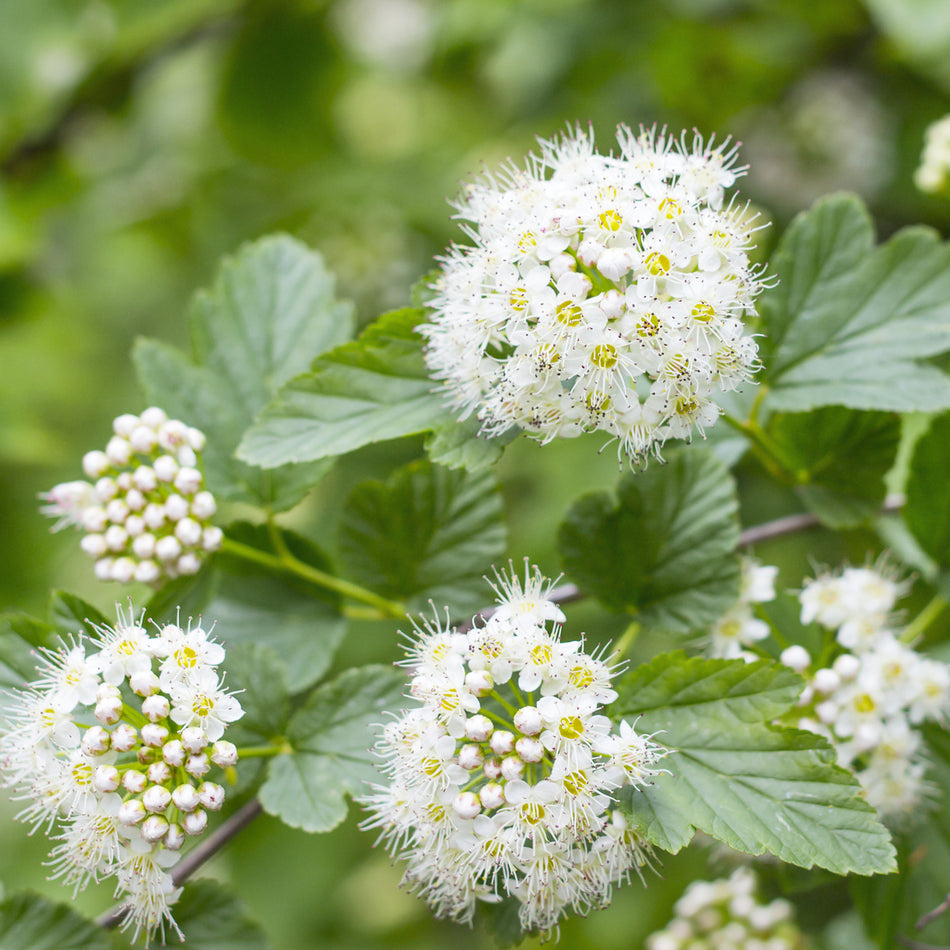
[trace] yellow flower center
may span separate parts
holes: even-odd
[[[600,344],[595,347],[591,355],[591,362],[596,366],[603,369],[609,369],[616,365],[618,361],[617,350],[612,344]]]
[[[661,276],[665,275],[669,272],[671,265],[669,258],[665,255],[658,252],[652,252],[645,258],[645,265],[650,274],[654,276]]]
[[[560,720],[559,729],[560,733],[564,738],[571,739],[579,738],[583,734],[584,730],[583,724],[579,716],[575,716],[564,717]]]
[[[614,232],[618,231],[622,224],[622,216],[616,210],[610,209],[601,213],[598,218],[601,229]]]
[[[571,300],[566,300],[556,306],[556,319],[564,325],[573,327],[580,325],[583,321],[583,314],[579,305]]]

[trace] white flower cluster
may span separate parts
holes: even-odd
[[[750,661],[759,658],[743,649],[748,646],[767,637],[770,631],[767,623],[754,616],[754,604],[773,600],[775,596],[774,583],[778,568],[773,566],[761,565],[755,558],[742,558],[742,578],[739,598],[735,605],[712,626],[711,639],[708,651],[709,656],[727,658],[742,658]]]
[[[238,700],[224,690],[217,670],[225,650],[200,627],[167,625],[154,636],[120,610],[116,627],[97,628],[98,638],[86,641],[81,637],[43,655],[37,680],[18,693],[5,711],[0,747],[2,784],[16,789],[15,798],[32,802],[18,817],[50,832],[59,823],[50,862],[56,876],[79,891],[91,881],[112,875],[117,878],[116,896],[127,902],[126,926],[164,933],[166,923],[177,929],[169,909],[180,893],[169,872],[187,838],[202,834],[208,822],[208,810],[220,810],[226,796],[223,786],[205,778],[214,765],[225,769],[237,763],[236,746],[222,738],[227,725],[244,715]]]
[[[720,412],[712,400],[717,391],[732,390],[751,378],[757,367],[757,347],[741,323],[763,285],[761,270],[748,261],[752,233],[758,229],[744,204],[724,203],[724,193],[745,170],[735,167],[737,148],[729,142],[677,139],[653,128],[636,134],[624,126],[618,128],[619,156],[597,154],[591,132],[577,129],[551,141],[540,141],[541,155],[529,155],[525,170],[512,165],[469,186],[455,205],[475,246],[454,246],[442,261],[442,270],[433,287],[431,322],[418,328],[427,339],[426,360],[433,376],[442,381],[463,418],[475,409],[484,433],[494,435],[517,425],[541,442],[600,429],[619,441],[620,451],[640,462],[668,438],[683,438],[714,423]]]
[[[912,812],[926,792],[920,733],[915,727],[926,721],[950,722],[950,666],[920,654],[902,641],[890,615],[904,587],[885,568],[847,567],[840,573],[826,573],[806,583],[800,595],[802,623],[816,622],[834,633],[843,650],[828,667],[809,670],[813,660],[801,645],[788,648],[782,655],[782,661],[808,676],[808,684],[800,701],[802,717],[797,725],[828,737],[836,747],[839,762],[855,771],[869,801],[882,816],[898,818]]]
[[[950,113],[929,126],[925,134],[925,143],[921,158],[921,163],[914,175],[915,183],[920,190],[934,193],[950,189]]]
[[[674,906],[675,917],[665,929],[651,935],[646,942],[647,950],[760,950],[804,950],[807,942],[792,919],[793,910],[789,902],[778,898],[765,905],[755,898],[756,881],[752,872],[746,868],[739,868],[728,878],[711,882],[697,881],[689,886]]]
[[[427,900],[438,916],[471,923],[477,898],[492,901],[511,895],[521,902],[520,920],[523,930],[551,932],[566,907],[580,913],[609,903],[612,887],[640,868],[646,859],[642,844],[613,805],[612,794],[624,784],[643,785],[655,773],[654,764],[666,752],[624,721],[617,734],[599,708],[615,699],[610,664],[585,652],[581,641],[560,641],[561,610],[548,597],[550,586],[537,570],[526,571],[524,583],[516,576],[498,578],[499,607],[484,625],[465,632],[428,623],[417,629],[407,664],[413,671],[410,694],[421,703],[386,725],[377,747],[390,780],[364,801],[373,814],[363,826],[382,829],[381,838],[397,856],[409,861],[404,883]]]
[[[206,441],[202,432],[168,416],[163,410],[152,406],[140,415],[122,414],[113,421],[114,434],[103,451],[91,451],[83,457],[83,470],[90,480],[61,483],[40,497],[47,502],[40,511],[58,519],[53,531],[73,523],[85,532],[80,547],[95,560],[95,574],[100,579],[127,583],[134,580],[157,587],[164,579],[197,573],[207,553],[219,549],[223,536],[221,530],[209,523],[217,508],[212,494],[205,489],[198,456]]]

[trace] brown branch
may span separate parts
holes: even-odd
[[[921,916],[914,926],[917,931],[921,930],[938,917],[950,909],[950,894],[949,892],[944,901],[931,911]]]

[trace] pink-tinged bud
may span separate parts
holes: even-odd
[[[520,778],[524,771],[525,767],[525,762],[517,755],[508,755],[503,759],[501,769],[502,775],[506,780],[511,781]]]
[[[155,785],[163,785],[169,782],[172,777],[172,770],[168,764],[163,761],[157,761],[149,765],[146,772],[148,780]]]
[[[201,753],[208,745],[208,739],[202,727],[190,726],[181,731],[181,742],[185,749],[194,754]]]
[[[193,836],[199,835],[204,831],[207,826],[208,820],[206,812],[200,809],[196,810],[185,815],[182,821],[182,827],[186,834]]]
[[[144,793],[142,797],[142,803],[148,812],[161,813],[167,808],[171,801],[171,794],[168,789],[161,785],[151,785]]]
[[[507,755],[513,751],[515,742],[515,737],[510,731],[504,730],[495,730],[491,736],[489,744],[494,753],[501,756]]]
[[[120,787],[121,781],[121,776],[117,768],[111,765],[98,766],[94,771],[92,780],[95,790],[103,794],[116,791]]]
[[[152,694],[157,693],[160,687],[159,679],[154,672],[149,669],[136,671],[129,677],[129,685],[133,692],[142,697],[152,697]],[[145,705],[143,702],[143,712],[145,712]]]
[[[205,809],[217,811],[222,807],[225,799],[225,790],[221,785],[211,782],[203,782],[197,789],[199,802]]]
[[[211,746],[211,761],[216,765],[223,768],[231,767],[237,764],[238,758],[238,753],[234,744],[226,740],[218,740]]]
[[[500,758],[494,757],[486,759],[483,768],[484,775],[490,780],[494,781],[502,776],[502,762]]]
[[[157,814],[152,814],[142,823],[141,830],[142,837],[147,841],[151,843],[155,843],[163,839],[169,830],[169,823],[164,816]]]
[[[139,799],[132,799],[121,804],[118,811],[117,820],[120,824],[131,826],[143,821],[147,814],[144,804]]]
[[[201,778],[209,771],[211,766],[207,755],[203,753],[189,756],[184,765],[185,771],[189,774],[197,778]]]
[[[466,744],[459,750],[458,757],[458,764],[464,769],[468,771],[473,771],[481,767],[484,762],[484,757],[478,745],[474,744]]]
[[[485,741],[493,734],[493,726],[490,720],[484,715],[476,715],[471,717],[466,721],[465,728],[465,736],[475,742],[480,742]]]
[[[479,793],[479,798],[483,807],[487,810],[491,810],[502,806],[505,802],[504,791],[503,786],[495,782],[491,782],[482,787]]]
[[[138,734],[134,727],[126,723],[121,723],[113,732],[111,738],[112,748],[119,752],[125,752],[131,750],[138,742]]]
[[[184,843],[185,839],[185,835],[181,825],[172,822],[169,826],[163,842],[164,847],[171,851],[176,851],[180,849]]]
[[[481,811],[481,804],[478,796],[471,792],[462,792],[455,797],[452,804],[454,812],[460,817],[464,819],[471,819],[477,816]]]
[[[97,702],[94,711],[94,715],[97,720],[104,725],[113,725],[118,722],[121,717],[122,709],[122,703],[121,698],[106,698]]]
[[[88,729],[83,736],[81,744],[82,751],[88,755],[99,755],[108,751],[111,743],[110,733],[100,726],[95,726]]]
[[[124,773],[122,777],[122,786],[130,793],[134,795],[141,794],[146,788],[148,784],[146,777],[143,773],[133,770],[129,770]]]
[[[162,747],[167,739],[169,734],[169,729],[159,724],[150,722],[142,726],[141,731],[142,740],[145,745],[150,747],[157,748]]]
[[[170,704],[168,698],[162,694],[157,693],[146,697],[142,704],[142,712],[148,717],[151,722],[155,723],[168,717],[170,710]]]
[[[542,731],[542,719],[540,714],[536,707],[532,706],[525,706],[518,710],[513,719],[515,727],[525,736],[536,736]]]
[[[494,687],[494,681],[490,673],[484,670],[476,670],[468,673],[465,678],[465,685],[469,692],[478,697],[481,697],[491,692]]]
[[[164,761],[169,765],[175,767],[179,767],[183,765],[187,758],[187,752],[180,740],[176,740],[167,741],[162,748],[162,756]]]
[[[191,784],[181,784],[172,793],[172,800],[176,807],[184,812],[190,812],[199,806],[199,798],[196,790]]]
[[[545,750],[540,741],[535,738],[529,737],[523,737],[516,742],[515,747],[516,752],[525,763],[535,763],[539,762],[544,758]]]

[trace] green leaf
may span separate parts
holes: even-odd
[[[947,474],[950,469],[950,413],[934,419],[928,431],[916,444],[906,485],[907,502],[904,508],[904,517],[911,532],[925,552],[943,569],[950,568],[950,493],[947,489]]]
[[[779,449],[787,469],[799,483],[796,490],[808,508],[826,524],[837,529],[853,527],[877,515],[886,493],[885,476],[894,463],[900,438],[900,419],[897,415],[880,412],[861,412],[832,405],[807,413],[776,414],[769,422],[769,433]]]
[[[698,829],[741,851],[756,855],[768,851],[786,861],[806,868],[818,865],[839,874],[888,872],[895,869],[894,850],[887,831],[861,796],[860,785],[851,773],[835,765],[835,752],[824,739],[811,733],[771,726],[768,722],[792,706],[803,680],[779,664],[762,661],[687,659],[682,652],[662,655],[631,672],[621,683],[618,709],[642,733],[656,735],[656,740],[673,751],[661,761],[667,772],[659,774],[652,784],[625,794],[632,822],[649,841],[674,853],[688,843]]]
[[[276,511],[294,506],[330,466],[326,464],[287,467],[263,474],[232,458],[236,446],[261,409],[285,382],[305,370],[317,355],[351,338],[354,331],[353,306],[333,297],[334,282],[319,255],[287,236],[272,236],[243,247],[233,259],[224,260],[212,290],[198,293],[189,314],[194,360],[164,343],[140,339],[132,353],[140,381],[150,400],[205,432],[208,441],[203,457],[209,488],[221,499],[266,504]]]
[[[565,570],[579,585],[612,609],[633,612],[641,623],[675,632],[689,632],[718,619],[739,597],[740,565],[734,553],[739,534],[735,485],[724,465],[704,450],[693,448],[674,454],[666,466],[652,466],[644,473],[627,475],[619,482],[616,501],[603,492],[583,497],[572,507],[559,531],[558,543]]]
[[[777,285],[763,293],[758,304],[766,333],[762,340],[763,380],[769,387],[768,408],[798,412],[826,405],[890,411],[932,411],[950,407],[950,380],[936,368],[916,361],[950,350],[950,248],[931,230],[920,227],[906,228],[876,248],[871,220],[860,200],[851,195],[835,195],[822,199],[791,223],[774,256],[771,270],[778,279]]]
[[[243,905],[219,882],[208,880],[199,880],[186,885],[181,896],[172,909],[174,917],[184,935],[184,943],[173,934],[169,934],[166,942],[157,945],[171,947],[186,947],[190,950],[267,950],[269,942],[261,927],[248,917]]]
[[[106,932],[65,905],[57,904],[30,892],[20,892],[0,902],[0,947],[4,950],[109,950],[110,940]]]
[[[395,472],[387,482],[369,481],[357,486],[345,503],[340,528],[340,552],[349,569],[348,575],[386,597],[402,600],[413,610],[423,609],[430,598],[438,608],[449,606],[458,614],[474,611],[484,604],[486,585],[483,578],[495,560],[503,556],[507,544],[502,501],[497,485],[490,475],[450,471],[421,459]]]
[[[264,468],[337,456],[368,444],[432,430],[447,424],[451,418],[427,371],[422,353],[422,339],[413,329],[425,318],[422,309],[402,309],[385,315],[367,328],[357,341],[341,346],[313,362],[311,370],[286,384],[259,417],[259,422],[246,435],[238,449],[238,457]]]
[[[92,636],[96,636],[96,627],[113,626],[116,621],[107,619],[97,608],[75,595],[62,591],[53,591],[50,596],[48,611],[49,620],[62,635],[82,633]]]
[[[288,690],[288,672],[286,664],[274,648],[262,642],[244,642],[229,645],[224,666],[227,672],[229,688],[241,691],[238,698],[245,713],[235,727],[264,741],[268,741],[283,734],[290,716],[290,704]]]
[[[480,472],[489,468],[496,463],[502,454],[504,445],[517,434],[513,429],[511,434],[490,439],[477,437],[480,426],[478,420],[471,417],[463,422],[451,421],[433,430],[425,440],[425,450],[431,461],[453,469],[462,468],[472,472]]]
[[[214,635],[226,645],[260,642],[272,648],[280,658],[291,693],[303,690],[321,678],[328,668],[345,632],[346,622],[341,613],[337,596],[287,573],[275,571],[224,552],[219,552],[197,577],[169,585],[151,600],[146,610],[150,617],[167,621],[175,619],[180,606],[182,618],[203,616],[205,624],[215,623]],[[266,527],[238,523],[227,527],[227,538],[266,552],[272,551]],[[297,557],[319,569],[330,571],[326,555],[305,539],[284,531],[284,540]]]
[[[909,3],[905,0],[863,0],[878,28],[910,62],[920,68],[931,78],[936,80],[946,90],[950,90],[950,9],[943,0],[915,0]]]
[[[345,794],[356,795],[366,783],[378,777],[371,748],[374,742],[373,725],[380,722],[385,710],[397,711],[403,702],[404,674],[384,665],[349,669],[331,682],[320,686],[290,721],[287,734],[295,753],[276,757],[270,764],[267,777],[258,794],[265,811],[280,818],[289,825],[310,832],[329,831],[346,817]]]

